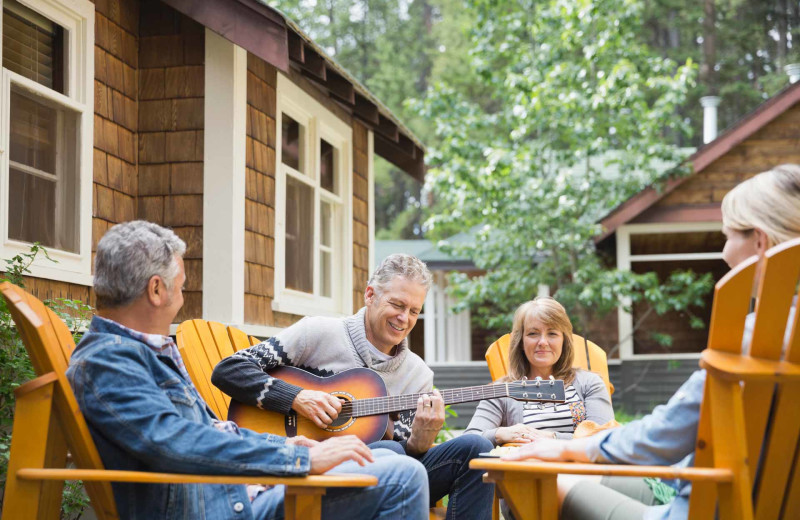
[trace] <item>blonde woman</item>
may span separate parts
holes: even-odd
[[[704,370],[697,370],[665,405],[657,407],[650,415],[619,428],[602,432],[592,437],[567,441],[544,441],[523,447],[504,458],[515,460],[529,458],[591,462],[666,465],[676,464],[684,460],[693,465],[700,407],[706,375]],[[723,231],[727,239],[723,252],[724,261],[732,268],[753,255],[762,255],[771,247],[785,241],[800,237],[800,166],[787,164],[762,173],[741,183],[725,196],[722,203]],[[687,518],[691,484],[687,481],[678,481],[676,498],[667,504],[655,506],[653,494],[642,478],[572,477],[561,475],[558,482],[562,520],[582,519],[629,520]],[[743,347],[747,348],[754,323],[746,322]],[[796,299],[787,323],[792,324],[797,305]]]
[[[615,418],[609,395],[605,385],[599,376],[591,372],[573,368],[572,325],[563,306],[551,297],[539,297],[521,305],[515,312],[509,349],[509,375],[506,379],[517,380],[526,377],[532,380],[538,377],[545,379],[552,377],[564,380],[566,389],[566,402],[562,404],[525,404],[510,398],[487,400],[480,403],[465,433],[481,434],[495,445],[512,442],[526,443],[543,438],[571,439],[578,424],[587,419],[603,424]]]

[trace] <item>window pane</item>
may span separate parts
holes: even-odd
[[[282,114],[282,162],[301,173],[305,173],[304,157],[305,139],[305,128],[286,114]]]
[[[38,242],[47,247],[56,247],[55,214],[56,203],[55,199],[56,189],[56,182],[21,172],[11,167],[9,171],[9,185],[10,191],[8,228],[9,238],[31,243]]]
[[[336,175],[336,154],[337,150],[325,140],[321,140],[320,153],[320,179],[321,187],[330,192],[335,193]]]
[[[320,243],[324,246],[331,247],[332,223],[332,208],[330,203],[322,202],[321,205],[321,222]]]
[[[54,90],[64,94],[64,29],[30,9],[13,0],[3,0],[3,67]]]
[[[330,297],[332,296],[331,285],[332,274],[331,270],[332,268],[331,253],[327,252],[321,252],[320,265],[320,270],[321,296]]]
[[[286,234],[285,243],[286,287],[313,294],[313,224],[314,220],[313,197],[313,189],[303,183],[287,176],[286,211]]]
[[[11,91],[10,129],[10,160],[50,173],[55,174],[57,126],[57,111],[17,92]]]
[[[79,252],[78,212],[80,208],[78,182],[78,114],[71,111],[52,107],[37,98],[21,94],[13,85],[10,93],[9,208],[9,238],[29,242],[39,242],[46,246],[72,252]]]

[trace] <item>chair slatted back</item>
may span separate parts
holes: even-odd
[[[744,385],[743,396],[747,434],[748,455],[760,463],[752,465],[750,475],[754,478],[756,503],[755,518],[764,519],[778,518],[786,496],[785,491],[790,484],[792,469],[797,467],[795,459],[787,454],[798,452],[800,434],[800,407],[798,399],[800,395],[800,384],[783,382],[775,384],[771,381],[759,382],[749,381]],[[798,282],[800,278],[800,239],[770,249],[764,258],[758,283],[753,333],[750,348],[750,357],[776,361],[784,360],[798,366],[797,353],[784,349],[784,339],[793,299],[798,298]],[[789,327],[792,334],[797,334],[798,314],[795,310],[793,323]],[[796,470],[794,478],[800,480]],[[762,440],[766,441],[762,449]]]
[[[574,352],[573,367],[591,371],[599,375],[603,380],[611,396],[614,391],[614,387],[609,378],[607,356],[604,350],[595,343],[573,333],[573,348]],[[485,355],[493,382],[508,374],[509,362],[510,334],[506,334],[489,346]]]
[[[223,359],[238,351],[256,344],[261,341],[254,337],[249,337],[241,330],[231,326],[227,327],[222,323],[197,319],[185,321],[179,325],[176,333],[177,343],[188,373],[201,396],[218,417],[223,420],[227,417],[230,401],[230,397],[215,387],[211,382],[211,375],[215,366]]]
[[[0,285],[0,290],[6,300],[13,319],[22,338],[32,362],[35,371],[39,376],[53,372],[58,379],[55,385],[54,404],[57,422],[66,440],[67,446],[76,465],[83,469],[104,469],[103,465],[86,423],[65,374],[71,354],[75,347],[71,334],[62,320],[39,300],[11,283],[5,282]],[[110,483],[104,482],[86,482],[85,486],[96,514],[102,520],[119,518],[117,512]]]
[[[215,365],[224,358],[233,354],[235,350],[224,324],[197,319],[186,321],[180,324],[176,333],[177,343],[188,373],[201,396],[219,419],[225,420],[231,398],[211,384],[211,374]]]
[[[706,359],[717,351],[729,357],[722,360],[730,365],[728,370],[709,370],[701,413],[695,465],[732,468],[736,477],[730,489],[720,488],[720,516],[730,511],[744,512],[744,518],[769,519],[792,519],[800,516],[800,399],[800,353],[798,347],[798,314],[795,309],[792,322],[787,324],[793,304],[799,298],[800,268],[800,238],[771,248],[760,262],[754,258],[738,266],[716,284]],[[709,496],[696,487],[692,492],[690,518],[702,518],[701,509],[713,515],[713,509],[708,509]],[[751,341],[742,354],[742,339],[753,293],[756,297]],[[783,348],[787,327],[790,331],[788,347]],[[735,376],[746,367],[751,376]],[[757,363],[763,361],[763,368]]]

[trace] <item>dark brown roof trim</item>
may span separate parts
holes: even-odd
[[[294,68],[310,79],[348,112],[356,117],[375,133],[375,152],[413,177],[420,180],[424,179],[425,169],[424,159],[425,147],[421,142],[395,115],[344,69],[333,60],[289,19],[277,10],[257,0],[161,0],[168,5],[263,59],[285,73]]]
[[[603,228],[603,232],[594,239],[597,244],[614,233],[619,226],[631,221],[686,181],[715,161],[789,109],[800,101],[800,82],[790,85],[738,121],[714,140],[700,148],[687,160],[692,166],[692,174],[682,178],[669,180],[659,192],[651,187],[643,190],[620,205],[600,221]]]
[[[275,11],[257,2],[250,0],[161,0],[166,4],[256,55],[281,70],[288,71],[289,64],[287,27],[282,17]]]

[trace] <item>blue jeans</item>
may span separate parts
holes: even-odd
[[[448,441],[430,449],[418,459],[426,467],[430,489],[430,503],[431,507],[445,495],[449,495],[447,514],[447,520],[485,520],[491,518],[492,505],[494,489],[493,485],[482,482],[483,470],[469,470],[469,462],[480,453],[490,451],[493,447],[491,442],[479,435],[466,434]],[[371,449],[381,448],[390,449],[398,453],[404,453],[403,446],[394,441],[379,441],[370,445]]]
[[[407,457],[400,457],[388,450],[372,449],[376,461],[363,467],[352,461],[346,462],[327,472],[327,474],[348,473],[373,475],[378,477],[379,483],[375,486],[364,488],[334,488],[328,489],[322,500],[322,519],[327,520],[334,520],[342,518],[362,519],[401,520],[423,520],[428,518],[428,494],[427,477],[424,467],[414,459]],[[252,504],[253,515],[256,520],[282,520],[284,516],[283,504],[284,500],[284,486],[278,486],[258,495]]]

